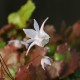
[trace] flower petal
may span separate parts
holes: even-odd
[[[43,59],[41,59],[41,65],[44,70],[45,70],[44,63]]]
[[[29,51],[31,48],[32,47],[36,44],[36,41],[35,41],[31,43],[27,51],[26,55],[28,55]]]
[[[45,70],[45,65],[48,64],[46,65],[51,65],[50,58],[48,56],[44,56],[41,60],[41,65],[44,70]]]
[[[44,39],[42,42],[42,44],[43,46],[47,44],[49,41],[49,39]]]
[[[48,17],[47,17],[42,24],[40,30],[40,32],[45,30],[43,30],[45,22],[48,20]]]
[[[49,39],[50,37],[46,32],[42,31],[41,30],[40,35],[43,35],[41,36],[45,39]]]
[[[21,41],[21,45],[22,44],[26,46],[26,50],[27,49],[29,45],[30,44],[26,43],[26,41]]]
[[[51,63],[49,57],[45,59],[45,64],[50,65],[51,65]]]
[[[8,44],[14,43],[15,47],[17,45],[21,45],[20,41],[18,40],[11,40],[7,42],[9,43]]]
[[[30,38],[34,38],[36,35],[36,31],[32,29],[23,29],[24,33]]]
[[[21,48],[22,45],[20,41],[18,40],[12,40],[8,41],[8,44],[14,43],[14,46],[17,48]]]
[[[11,40],[7,42],[9,43],[7,44],[14,43],[19,43],[21,41],[17,40]]]
[[[29,43],[30,43],[34,41],[33,39],[30,39],[26,41],[21,41],[21,44],[25,45],[27,49],[29,45]]]
[[[48,20],[48,17],[47,17],[42,24],[40,30],[40,35],[42,35],[47,39],[48,39],[51,37],[44,31],[43,27],[44,29],[44,25],[47,20]]]
[[[35,30],[39,32],[39,26],[36,20],[34,18],[34,26]]]

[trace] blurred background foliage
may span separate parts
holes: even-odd
[[[45,54],[46,55],[52,58],[53,62],[52,61],[52,65],[55,65],[55,67],[50,67],[51,70],[47,71],[49,72],[49,77],[51,74],[53,78],[58,77],[57,74],[58,73],[59,75],[61,71],[58,71],[58,68],[62,68],[64,69],[63,71],[64,74],[60,75],[60,79],[61,78],[64,80],[80,80],[80,9],[79,11],[80,5],[80,0],[11,0],[13,1],[7,0],[0,0],[0,39],[0,51],[3,56],[4,59],[6,64],[8,64],[8,66],[9,70],[13,77],[14,77],[18,80],[25,71],[29,71],[26,69],[25,65],[27,64],[31,64],[29,62],[29,60],[31,61],[32,59],[32,65],[31,65],[30,66],[31,70],[30,68],[29,72],[33,73],[32,72],[36,73],[33,75],[38,75],[40,79],[41,78],[46,75],[41,75],[41,74],[45,73],[40,69],[36,69],[38,64],[40,67],[40,63],[36,60],[39,59],[40,62],[41,56],[38,57],[40,58],[35,58],[38,54],[35,53],[40,53],[40,54],[44,52]],[[28,60],[25,56],[25,48],[22,44],[22,46],[20,49],[15,47],[14,43],[8,44],[7,44],[9,40],[17,39],[20,40],[26,40],[28,39],[24,34],[22,30],[22,28],[25,28],[32,27],[34,17],[41,25],[42,21],[47,17],[49,17],[49,19],[47,22],[48,25],[45,26],[45,31],[51,36],[49,44],[45,47],[50,51],[46,52],[43,48],[39,48],[38,46],[31,48],[32,52],[29,53],[33,53],[28,56]],[[27,74],[22,76],[25,76],[20,80],[23,80],[23,78],[28,79],[26,78],[27,76],[26,75],[29,75],[28,78],[32,77],[36,78],[37,77],[29,74]],[[9,76],[5,76],[6,78],[6,80],[8,80]],[[62,61],[65,66],[64,67],[64,68],[62,66]],[[21,70],[21,72],[18,72],[19,67]],[[32,66],[33,64],[35,66],[35,70],[34,67]],[[38,71],[41,71],[39,75],[38,72]],[[15,60],[13,63],[13,59]],[[53,75],[55,72],[55,76]],[[58,80],[60,80],[59,77]],[[58,33],[56,32],[59,31]],[[5,65],[4,63],[3,66]],[[54,27],[55,25],[55,29]],[[67,64],[67,68],[66,66]],[[40,74],[41,76],[39,76]],[[43,80],[45,80],[44,78]],[[1,60],[2,62],[2,59]],[[16,65],[13,65],[14,64]],[[56,66],[57,65],[59,66]]]
[[[50,19],[48,22],[51,24],[54,24],[59,31],[59,26],[61,25],[61,21],[64,20],[66,21],[67,25],[71,25],[72,24],[76,21],[80,19],[80,9],[79,11],[80,6],[79,3],[80,5],[80,0],[33,0],[34,4],[35,2],[36,8],[32,16],[32,18],[38,19],[36,20],[39,22],[41,22],[41,20],[45,19],[47,16],[51,18]],[[7,24],[7,16],[11,13],[17,11],[20,7],[21,6],[26,3],[27,0],[18,0],[20,1],[16,0],[0,0],[0,27],[1,27],[5,24]]]
[[[29,19],[31,17],[32,13],[35,9],[35,7],[34,3],[30,0],[29,0],[16,12],[11,13],[8,17],[8,22],[9,24],[12,23],[18,26],[18,28],[23,28],[27,26],[27,23],[26,23]]]

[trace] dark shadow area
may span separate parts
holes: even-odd
[[[37,19],[38,22],[42,22],[40,21],[43,20],[47,17],[51,17],[50,18],[48,21],[48,23],[53,24],[55,25],[58,30],[62,20],[65,20],[68,25],[70,25],[74,23],[76,21],[80,19],[80,0],[33,0],[34,4],[35,2],[36,8],[36,9],[33,14],[32,17],[33,18]],[[28,0],[18,0],[20,1],[16,0],[0,0],[0,27],[1,27],[5,24],[7,23],[7,18],[8,14],[19,9],[21,5],[22,5]]]

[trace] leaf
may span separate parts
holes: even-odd
[[[36,46],[35,49],[31,49],[29,53],[29,59],[30,57],[29,61],[29,65],[30,63],[35,67],[40,66],[41,62],[42,56],[45,56],[47,52],[43,47]]]
[[[78,68],[74,74],[75,77],[80,79],[80,67],[79,70]]]
[[[64,56],[62,54],[56,53],[54,55],[54,60],[57,61],[64,61]]]
[[[37,66],[39,67],[36,67],[36,80],[46,80],[47,78],[47,77],[44,70],[43,70],[41,66]]]
[[[74,28],[72,28],[73,32],[72,30],[72,35],[75,37],[80,37],[80,21],[76,21],[78,22],[74,23],[72,27]]]
[[[36,80],[36,76],[35,67],[31,64],[32,65],[24,66],[20,66],[16,74],[15,79],[16,80]]]
[[[63,43],[65,44],[62,44],[58,46],[56,51],[57,53],[61,53],[61,54],[65,55],[65,54],[68,50],[69,49],[69,45],[67,43]]]
[[[76,50],[72,50],[71,55],[67,60],[65,63],[64,69],[62,74],[61,77],[62,78],[69,76],[71,74],[75,73],[75,72],[79,67],[79,55],[77,51]]]
[[[9,65],[16,64],[18,61],[18,53],[15,48],[15,47],[7,45],[8,46],[6,46],[0,50],[0,54],[1,54],[6,64]]]
[[[64,80],[74,80],[72,79],[76,80],[80,80],[80,68],[78,68],[75,72],[75,73],[63,79]]]
[[[53,45],[49,45],[45,47],[49,49],[47,56],[53,56],[55,51],[55,49]]]
[[[6,44],[4,41],[0,41],[0,48],[3,48]]]
[[[56,61],[52,62],[52,65],[50,66],[46,66],[47,75],[51,78],[48,80],[52,80],[54,79],[57,80],[55,78],[59,77],[61,72],[62,72],[63,66],[64,66],[62,61]]]
[[[13,27],[15,25],[9,24],[7,24],[3,26],[0,30],[0,35],[4,34],[5,33]]]
[[[21,66],[18,70],[15,77],[15,80],[30,80],[29,69],[28,70],[25,66]]]
[[[49,43],[49,44],[53,45],[51,44],[54,44],[54,34],[56,31],[53,25],[46,25],[44,28],[45,32],[50,36]]]
[[[19,28],[24,28],[26,25],[27,20],[28,21],[32,14],[35,9],[35,4],[30,0],[29,0],[16,12],[11,13],[8,17],[8,23],[12,23],[19,26],[17,27]]]

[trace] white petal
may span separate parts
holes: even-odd
[[[44,46],[49,42],[49,39],[43,39],[42,43],[41,41],[43,47]]]
[[[50,37],[45,31],[44,33],[45,39],[49,39]]]
[[[18,40],[12,40],[8,41],[8,44],[15,43],[15,44],[19,44],[21,42]]]
[[[9,44],[14,43],[14,46],[18,48],[22,48],[20,47],[22,46],[20,41],[18,40],[11,40],[7,43]]]
[[[30,38],[34,38],[36,35],[36,31],[32,29],[23,29],[24,33]]]
[[[42,43],[43,42],[41,42],[37,40],[35,41],[36,43],[35,44],[41,47],[44,47]]]
[[[30,43],[34,41],[34,39],[30,39],[26,41],[26,43]]]
[[[47,56],[45,56],[45,57],[41,59],[41,65],[44,70],[45,70],[45,64],[50,65],[51,65],[50,58]]]
[[[48,16],[43,23],[42,23],[40,31],[40,35],[45,36],[47,40],[48,39],[51,37],[44,31],[43,27],[44,29],[44,25],[47,20],[48,20]]]
[[[45,64],[50,65],[51,65],[50,59],[48,58],[45,59]]]
[[[21,44],[25,45],[27,49],[29,45],[29,43],[30,43],[34,41],[34,39],[30,39],[26,41],[21,41]]]
[[[45,70],[45,68],[43,59],[41,59],[41,65],[44,70]]]
[[[36,44],[36,41],[35,41],[31,43],[27,51],[26,55],[28,55],[29,51],[31,48],[32,47]]]
[[[34,26],[35,30],[39,32],[39,26],[36,20],[34,18]]]
[[[25,45],[26,49],[28,48],[29,44],[27,43],[25,42],[27,41],[21,41],[21,44]]]
[[[29,44],[25,44],[26,50],[28,48]]]
[[[40,30],[40,32],[43,31],[44,25],[47,20],[48,20],[48,17],[47,17],[42,24]]]

